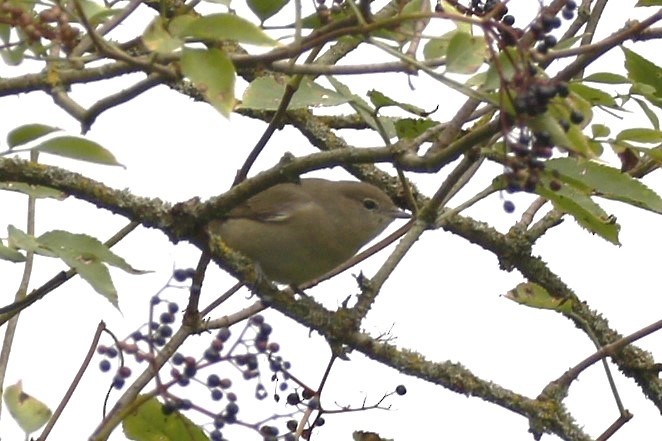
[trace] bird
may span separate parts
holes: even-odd
[[[276,282],[296,286],[313,280],[327,273],[348,260],[397,218],[409,218],[409,214],[399,209],[381,189],[368,183],[353,181],[336,181],[314,178],[303,178],[297,183],[280,183],[255,195],[225,214],[222,218],[211,221],[208,227],[211,234],[218,235],[230,247],[254,261],[266,277]]]

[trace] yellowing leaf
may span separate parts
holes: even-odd
[[[24,392],[22,388],[22,382],[18,381],[17,383],[6,388],[4,394],[4,401],[10,413],[25,433],[29,434],[41,428],[50,418],[52,414],[51,410],[42,402]]]
[[[125,435],[131,440],[140,441],[155,440],[162,441],[208,441],[208,438],[200,427],[178,411],[174,411],[167,414],[163,411],[163,405],[155,398],[150,398],[124,419],[122,424]]]
[[[235,102],[234,92],[235,82],[235,73],[234,66],[225,53],[216,48],[206,49],[196,49],[184,48],[181,59],[181,66],[183,74],[192,81],[195,86],[205,97],[212,106],[227,118],[233,110]]]
[[[541,309],[550,309],[569,313],[572,309],[572,301],[559,297],[551,295],[545,288],[535,283],[520,283],[512,290],[507,293],[504,297],[526,306]]]

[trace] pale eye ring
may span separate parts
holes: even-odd
[[[378,208],[378,204],[375,200],[370,198],[367,198],[363,200],[363,204],[364,208],[368,209],[368,210],[372,211]]]

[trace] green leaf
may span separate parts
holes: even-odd
[[[22,388],[22,382],[18,381],[17,383],[6,388],[3,396],[6,405],[10,413],[25,433],[29,434],[39,429],[51,418],[52,412],[47,405],[30,395],[24,392]]]
[[[377,33],[376,36],[379,36],[391,39],[401,44],[409,40],[416,34],[419,23],[420,20],[406,20],[397,25],[393,31],[386,34]],[[430,0],[408,0],[404,5],[398,14],[398,16],[425,13],[429,13],[431,10]],[[429,21],[429,19],[424,21],[426,26]]]
[[[641,83],[649,85],[653,87],[654,91],[653,95],[658,98],[662,98],[662,68],[656,65],[645,58],[626,48],[621,47],[625,55],[625,66],[628,73],[628,77],[635,83]]]
[[[633,177],[614,168],[602,165],[592,161],[581,161],[571,158],[558,158],[546,162],[546,170],[553,173],[558,173],[560,179],[583,191],[585,194],[594,193],[602,197],[623,202],[658,213],[662,213],[662,198],[640,181]]]
[[[14,191],[28,195],[37,198],[52,198],[58,200],[63,200],[69,196],[65,193],[55,189],[47,187],[16,182],[0,182],[0,190]]]
[[[413,139],[420,135],[430,128],[439,124],[437,122],[429,119],[425,119],[401,118],[396,121],[395,125],[396,133],[399,139]]]
[[[619,245],[618,234],[620,230],[620,226],[615,222],[614,218],[610,216],[597,204],[588,196],[583,192],[569,185],[562,185],[561,189],[557,191],[553,191],[549,189],[549,180],[545,177],[542,181],[543,185],[536,186],[536,193],[552,202],[556,209],[569,214],[576,220],[579,225],[591,232],[598,235],[614,244]]]
[[[630,80],[627,78],[621,75],[609,72],[599,72],[588,76],[583,79],[584,82],[592,82],[610,84],[630,84]]]
[[[448,72],[464,74],[470,74],[475,72],[483,65],[487,52],[487,48],[485,40],[482,36],[473,36],[468,33],[462,32],[457,32],[451,39],[448,46],[447,59],[446,67]]]
[[[125,167],[118,162],[112,153],[97,143],[83,138],[68,136],[63,136],[49,139],[33,147],[34,150],[83,161],[105,165],[114,165]]]
[[[277,13],[286,5],[289,3],[289,0],[247,0],[247,4],[250,10],[263,22]]]
[[[38,254],[50,257],[55,257],[56,255],[47,248],[42,246],[34,236],[25,233],[12,225],[8,225],[7,229],[8,231],[8,245],[12,248],[17,249],[21,249],[34,252]]]
[[[244,93],[240,107],[243,108],[250,108],[262,110],[276,110],[279,106],[284,94],[288,78],[282,77],[277,79],[272,77],[259,77],[252,81]],[[332,90],[325,88],[318,84],[304,77],[288,106],[289,110],[309,108],[309,107],[332,106],[343,104],[348,102],[347,98]]]
[[[643,143],[657,143],[662,142],[662,132],[658,130],[649,129],[641,128],[634,128],[632,129],[626,129],[620,132],[616,137],[616,141],[629,141]]]
[[[341,96],[348,101],[349,105],[356,111],[359,117],[376,132],[380,134],[383,138],[392,139],[395,135],[395,130],[392,119],[377,116],[377,110],[372,108],[370,104],[354,93],[344,84],[334,77],[330,76],[326,78]]]
[[[497,90],[501,85],[501,81],[508,82],[512,80],[518,71],[518,66],[521,66],[522,58],[520,51],[510,47],[500,52],[495,60],[490,61],[485,82],[483,86],[483,90]]]
[[[573,303],[571,299],[565,299],[561,297],[551,295],[543,286],[530,282],[528,283],[520,283],[512,290],[507,293],[504,297],[523,305],[539,309],[549,309],[568,313],[572,311]]]
[[[133,274],[140,274],[144,272],[133,268],[122,258],[113,253],[109,248],[93,237],[82,234],[75,234],[65,231],[55,230],[45,233],[37,239],[38,243],[52,252],[70,267],[76,270],[80,277],[90,284],[94,290],[105,297],[116,307],[118,306],[117,299],[117,293],[105,262]]]
[[[399,102],[393,99],[378,91],[373,89],[373,90],[368,91],[367,95],[377,111],[382,107],[386,107],[393,106],[398,107],[408,112],[418,116],[426,116],[432,113],[411,104]]]
[[[656,114],[645,101],[635,97],[633,99],[642,109],[642,110],[648,118],[652,125],[655,130],[660,130],[660,123],[659,119]]]
[[[601,137],[605,137],[609,136],[610,132],[610,128],[602,124],[593,124],[591,127],[592,132],[592,136],[596,138]]]
[[[9,49],[0,49],[0,55],[5,63],[10,66],[16,66],[21,64],[25,57],[25,52],[29,49],[28,45],[23,42],[16,45]]]
[[[179,49],[183,44],[182,40],[171,35],[166,28],[167,24],[161,16],[157,16],[148,26],[143,33],[142,40],[147,48],[158,53],[167,54]]]
[[[184,48],[181,59],[181,68],[184,75],[190,79],[198,90],[202,93],[210,104],[224,116],[228,117],[234,108],[235,102],[234,90],[236,76],[233,64],[224,52],[216,48],[204,49],[196,49]]]
[[[203,430],[184,415],[177,411],[166,414],[163,410],[163,405],[155,398],[150,398],[138,407],[139,408],[126,416],[122,423],[124,432],[128,439],[136,441],[209,441]],[[142,401],[142,395],[137,398]]]
[[[84,255],[97,261],[104,262],[121,269],[131,274],[144,274],[146,271],[135,269],[130,265],[121,257],[114,253],[105,245],[97,239],[91,236],[83,234],[76,234],[60,230],[52,230],[42,235],[37,239],[39,243],[48,248],[57,254],[62,250],[68,253],[77,253],[82,259]]]
[[[108,18],[117,14],[121,12],[120,10],[114,10],[106,7],[100,4],[90,0],[77,0],[79,3],[84,14],[87,19],[92,25],[96,25],[104,22]]]
[[[234,14],[213,14],[205,16],[199,17],[181,30],[177,37],[189,37],[206,40],[232,40],[241,43],[251,44],[261,46],[277,46],[278,42],[270,37],[263,31],[252,23]]]
[[[652,6],[662,6],[662,0],[639,0],[635,6],[639,7]]]
[[[432,38],[425,44],[423,52],[424,58],[427,60],[438,58],[446,56],[451,39],[458,33],[457,29],[444,34],[440,37]]]
[[[76,252],[73,250],[61,249],[58,254],[61,260],[71,268],[76,270],[77,274],[91,286],[95,291],[103,296],[114,306],[118,309],[118,297],[109,271],[107,266],[97,260],[95,256]]]
[[[14,262],[21,262],[25,261],[25,256],[16,250],[16,249],[5,246],[0,240],[0,260],[4,260]]]
[[[59,128],[36,123],[34,124],[29,124],[18,127],[10,131],[7,136],[7,143],[10,149],[27,143],[56,131],[62,130]]]
[[[589,102],[594,106],[600,105],[612,108],[619,108],[614,98],[609,94],[598,89],[593,88],[580,83],[571,83],[569,87],[571,91],[577,94]]]

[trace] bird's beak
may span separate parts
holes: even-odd
[[[397,209],[393,209],[395,210],[389,210],[388,215],[394,218],[409,219],[412,217],[411,214],[404,211]]]

